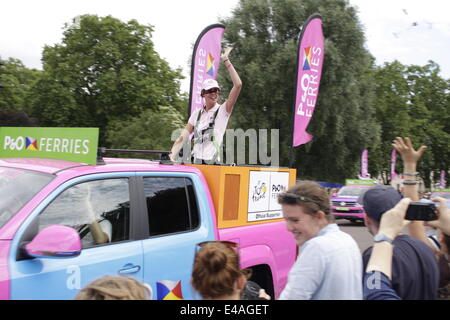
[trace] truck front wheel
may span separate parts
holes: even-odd
[[[256,282],[259,286],[265,290],[268,295],[270,295],[272,300],[275,300],[273,279],[270,268],[268,265],[256,265],[258,266],[253,266],[249,268],[252,270],[252,274],[250,279],[249,280]]]

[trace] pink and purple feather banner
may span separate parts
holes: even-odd
[[[391,168],[390,172],[391,180],[395,180],[397,176],[397,174],[395,170],[396,166],[396,160],[397,154],[395,149],[393,149],[391,153]]]
[[[295,147],[309,142],[314,138],[306,130],[313,115],[318,97],[321,76],[324,57],[324,39],[322,27],[322,17],[318,14],[313,14],[303,26],[299,42],[297,61],[297,70],[294,112],[292,142],[292,146]]]
[[[368,150],[366,149],[362,151],[361,158],[361,169],[359,178],[361,179],[365,179],[369,177],[368,170]]]
[[[446,172],[445,170],[441,170],[440,174],[440,178],[439,187],[443,189],[446,188]]]
[[[214,24],[205,28],[200,34],[194,46],[191,68],[191,76],[189,101],[188,116],[197,109],[202,108],[203,106],[203,100],[200,94],[203,81],[211,78],[216,80],[220,64],[221,44],[223,36],[225,30],[225,26],[221,24]]]

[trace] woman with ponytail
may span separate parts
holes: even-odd
[[[243,292],[246,287],[247,281],[251,275],[251,270],[247,269],[241,269],[239,256],[237,252],[237,243],[226,241],[210,241],[198,244],[199,249],[195,256],[191,282],[193,287],[204,299],[211,300],[240,300]],[[259,293],[259,297],[265,299],[271,299],[262,288]]]

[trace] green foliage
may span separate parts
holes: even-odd
[[[137,149],[152,150],[170,150],[173,143],[171,139],[172,133],[175,130],[183,127],[185,123],[181,114],[172,108],[164,105],[156,110],[146,110],[137,117],[127,121],[116,120],[111,123],[107,130],[107,134],[109,141],[109,145],[113,148]]]
[[[47,125],[55,125],[87,127],[100,127],[100,143],[106,145],[105,132],[112,121],[131,121],[147,110],[156,110],[161,106],[169,106],[175,110],[181,111],[186,98],[180,94],[180,80],[182,76],[179,70],[171,70],[167,62],[159,57],[155,50],[151,39],[152,27],[140,25],[135,19],[125,23],[110,16],[100,17],[93,15],[83,15],[73,23],[65,26],[64,37],[61,44],[45,47],[42,58],[45,76],[33,86],[33,94],[30,98],[30,103],[33,107],[34,115],[40,115],[41,122]]]
[[[362,151],[378,139],[379,127],[374,118],[373,59],[364,47],[364,33],[354,10],[345,0],[261,0],[257,1],[241,0],[232,17],[223,21],[227,27],[225,35],[227,42],[235,47],[233,54],[233,62],[243,81],[243,88],[235,109],[230,126],[246,129],[253,128],[269,128],[280,129],[280,145],[282,166],[288,164],[288,148],[291,144],[292,116],[294,93],[295,66],[297,57],[297,46],[296,39],[299,33],[299,28],[312,13],[322,14],[325,43],[325,59],[319,97],[314,115],[307,131],[314,136],[313,142],[295,149],[296,159],[295,165],[299,170],[301,176],[330,181],[342,181],[350,176],[355,176],[359,168],[359,158]],[[221,82],[227,81],[222,69]]]
[[[0,89],[0,110],[5,110],[7,109],[12,110],[29,111],[25,101],[30,89],[31,85],[39,79],[41,72],[35,69],[27,69],[19,59],[10,58],[9,59],[0,61],[4,65],[0,67],[0,85],[2,86]]]
[[[449,148],[450,142],[450,112],[449,108],[450,102],[449,81],[445,80],[439,76],[439,68],[437,64],[431,61],[423,67],[413,65],[408,67],[396,61],[391,63],[385,63],[382,67],[378,67],[375,73],[377,86],[376,93],[377,120],[381,126],[381,139],[383,143],[376,148],[377,159],[378,165],[375,166],[375,172],[389,171],[389,161],[392,148],[391,143],[395,137],[399,136],[411,138],[416,148],[422,145],[429,146],[417,168],[428,186],[430,182],[429,177],[432,171],[447,170],[450,166],[450,152]],[[401,160],[397,166],[397,171],[401,170]]]

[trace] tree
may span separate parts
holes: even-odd
[[[33,114],[38,115],[42,122],[48,125],[94,127],[100,127],[100,143],[106,146],[109,140],[105,135],[109,124],[115,121],[132,121],[146,110],[156,110],[161,106],[168,106],[176,111],[180,112],[186,98],[179,93],[180,81],[182,77],[180,70],[171,70],[167,62],[159,57],[155,50],[151,39],[152,27],[140,25],[135,19],[125,23],[110,16],[100,17],[93,15],[83,15],[74,20],[73,24],[66,24],[62,43],[44,47],[43,58],[44,77],[34,86],[29,102],[33,107]]]
[[[138,117],[134,118],[130,121],[113,121],[107,130],[108,144],[113,148],[144,149],[149,150],[170,150],[173,142],[171,139],[172,131],[184,127],[184,120],[182,115],[169,106],[164,106],[154,110],[146,110]],[[122,156],[131,156],[125,154]]]
[[[25,101],[33,84],[39,79],[41,73],[39,70],[26,68],[20,60],[12,58],[7,59],[9,60],[0,60],[0,110],[29,110],[29,109]]]
[[[391,144],[395,137],[399,136],[403,137],[407,136],[411,136],[411,125],[413,120],[410,115],[409,110],[409,103],[410,93],[408,83],[405,77],[406,67],[397,61],[385,64],[381,67],[377,67],[374,72],[374,82],[376,86],[375,92],[376,118],[381,127],[380,134],[380,143],[375,143],[370,146],[369,168],[373,177],[383,172],[387,175],[390,171],[390,160],[392,148]],[[397,161],[399,171],[401,166]],[[386,179],[385,183],[389,182]]]
[[[439,76],[439,66],[431,61],[423,67],[414,65],[408,66],[403,65],[397,61],[383,65],[376,70],[376,95],[377,119],[381,126],[381,139],[382,143],[379,147],[377,154],[380,155],[376,167],[379,172],[388,171],[392,140],[397,136],[410,137],[416,146],[427,145],[428,149],[425,153],[419,165],[418,169],[425,181],[426,185],[430,185],[430,173],[435,171],[446,170],[450,167],[450,153],[449,149],[450,141],[449,81],[445,80]]]
[[[18,126],[25,127],[30,127],[37,126],[38,122],[37,123],[37,119],[31,118],[24,111],[8,110],[0,110],[0,127],[20,127]]]
[[[313,141],[296,149],[296,165],[301,176],[316,179],[340,182],[358,173],[360,153],[378,139],[379,127],[375,121],[373,76],[372,71],[374,60],[364,47],[364,34],[353,7],[346,0],[261,0],[255,1],[241,0],[233,12],[233,16],[223,21],[226,26],[225,38],[227,43],[235,47],[233,61],[243,81],[243,88],[232,118],[231,125],[245,130],[251,128],[273,128],[280,129],[280,145],[282,164],[288,165],[288,148],[291,144],[291,135],[292,113],[297,45],[296,40],[301,26],[312,13],[322,14],[325,39],[325,58],[319,96],[314,115],[307,131],[315,137]],[[221,70],[220,78],[228,89],[230,85]]]

